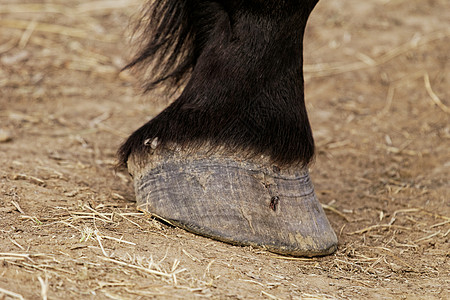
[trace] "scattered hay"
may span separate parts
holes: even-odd
[[[340,165],[347,186],[324,193],[328,203],[323,205],[335,227],[340,229],[340,247],[335,255],[323,258],[301,258],[276,256],[265,251],[248,248],[238,248],[202,239],[168,227],[154,220],[149,212],[136,212],[133,203],[128,203],[123,189],[118,192],[92,185],[83,176],[92,168],[91,175],[102,176],[100,166],[111,167],[114,162],[101,151],[114,151],[92,143],[86,136],[106,133],[119,140],[129,135],[107,123],[116,117],[114,111],[101,112],[78,126],[68,117],[50,115],[46,112],[24,110],[1,110],[0,146],[19,145],[22,138],[34,139],[41,134],[42,126],[51,127],[51,137],[64,140],[68,146],[81,145],[91,151],[68,158],[67,153],[52,151],[39,157],[6,159],[5,167],[0,169],[1,221],[2,252],[0,256],[0,297],[19,299],[38,298],[103,298],[126,299],[133,298],[238,297],[242,286],[242,295],[273,299],[314,299],[341,299],[377,296],[407,297],[410,291],[402,289],[398,295],[388,289],[410,285],[413,293],[426,292],[446,296],[445,285],[448,281],[448,240],[450,233],[450,217],[445,209],[439,211],[410,205],[409,200],[422,199],[423,203],[445,197],[427,187],[425,175],[385,176],[388,162],[404,164],[422,157],[434,159],[436,144],[419,147],[415,140],[428,133],[440,136],[440,144],[448,142],[448,125],[435,121],[436,115],[447,117],[449,110],[446,94],[442,94],[443,75],[431,69],[396,73],[398,79],[386,81],[377,110],[342,105],[347,123],[356,122],[357,130],[329,137],[317,146],[335,159],[342,151],[352,163],[361,163],[360,170],[369,165],[373,168],[357,174],[350,174]],[[68,78],[77,73],[101,80],[115,78],[123,65],[121,57],[98,49],[97,45],[107,45],[111,51],[124,35],[117,30],[108,34],[103,24],[103,17],[113,11],[126,10],[129,15],[142,1],[138,0],[109,1],[36,3],[0,4],[0,87],[2,91],[13,89],[18,100],[43,101],[50,95],[37,92],[49,74],[56,72],[67,72]],[[356,50],[356,61],[348,63],[312,64],[304,66],[306,78],[323,77],[358,71],[378,73],[380,69],[407,55],[411,51],[421,52],[449,38],[450,31],[446,30],[415,38],[375,58]],[[437,129],[424,129],[424,135],[416,135],[406,129],[377,126],[390,118],[397,118],[396,109],[407,110],[406,105],[395,97],[411,86],[414,93],[423,92],[422,102],[414,104],[430,112],[426,117]],[[85,97],[78,87],[70,85],[62,89],[48,84],[49,94],[57,99],[72,96]],[[368,115],[374,125],[373,132],[385,131],[385,139],[373,141],[373,136],[359,138],[357,131],[370,124],[358,117]],[[344,197],[359,198],[367,204],[347,207]],[[319,291],[315,286],[325,279],[332,292]],[[127,84],[135,79],[130,75],[122,72],[119,84]],[[120,174],[113,179],[128,186],[131,182],[126,175]],[[441,291],[422,284],[428,281],[440,285]],[[70,181],[75,182],[66,189],[55,183]],[[301,280],[315,276],[318,280],[309,285]],[[402,135],[406,141],[396,144],[395,135]],[[23,232],[34,235],[32,240],[21,237]],[[45,190],[45,200],[59,203],[43,203],[41,192]],[[362,160],[381,160],[380,165]],[[38,209],[32,205],[35,201],[43,205]],[[333,133],[343,132],[343,128],[336,128]],[[161,245],[171,250],[164,254]],[[41,252],[40,243],[48,247]],[[142,107],[126,107],[136,111]],[[237,289],[232,282],[240,282]],[[364,144],[355,146],[355,140]]]
[[[415,37],[408,42],[404,44],[392,49],[388,52],[376,58],[372,58],[364,54],[359,53],[366,58],[359,62],[345,63],[325,63],[309,65],[308,64],[304,65],[303,69],[306,75],[312,78],[317,77],[323,77],[361,70],[369,68],[373,68],[386,63],[395,58],[419,47],[425,46],[430,43],[441,41],[450,36],[450,30],[442,30],[419,37]]]
[[[434,103],[436,105],[443,111],[446,113],[450,114],[450,108],[443,104],[439,97],[435,94],[431,87],[431,84],[429,78],[429,74],[427,73],[424,74],[424,79],[425,87],[431,99]]]
[[[17,293],[1,288],[0,289],[0,293],[5,294],[3,295],[9,296],[13,298],[16,298],[21,300],[26,299],[23,296]]]

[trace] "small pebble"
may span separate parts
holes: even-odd
[[[12,141],[12,136],[10,132],[0,129],[0,143],[4,143],[7,142]]]
[[[78,193],[79,192],[75,190],[73,191],[65,192],[64,195],[68,197],[75,197]]]

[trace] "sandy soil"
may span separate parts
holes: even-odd
[[[135,209],[132,183],[126,171],[114,172],[115,152],[119,144],[135,129],[157,113],[169,101],[162,95],[140,95],[138,81],[130,74],[117,72],[130,55],[128,21],[138,10],[138,0],[97,1],[77,0],[1,0],[0,9],[0,299],[146,299],[150,298],[279,299],[450,299],[450,152],[450,64],[450,2],[446,0],[358,0],[321,1],[311,17],[305,40],[305,66],[306,98],[319,152],[311,171],[318,195],[340,240],[338,253],[327,257],[308,259],[281,257],[259,249],[231,246],[161,224]]]

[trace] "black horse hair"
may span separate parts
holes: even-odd
[[[180,96],[162,112],[133,133],[121,147],[118,152],[120,164],[125,165],[130,155],[143,155],[151,149],[148,142],[157,139],[159,147],[176,144],[191,150],[206,146],[212,151],[220,147],[227,149],[232,153],[237,151],[250,156],[267,155],[280,166],[295,164],[307,165],[314,158],[314,142],[305,106],[302,66],[303,62],[303,36],[307,18],[318,0],[156,0],[148,3],[138,26],[140,34],[140,50],[124,69],[133,68],[145,70],[150,77],[144,79],[146,92],[166,83],[170,86],[177,86],[185,80],[186,84]]]

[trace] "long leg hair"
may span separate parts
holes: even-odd
[[[169,84],[176,87],[187,76],[194,67],[207,41],[211,29],[214,25],[216,14],[221,11],[218,4],[214,4],[209,1],[193,0],[154,0],[149,1],[135,30],[135,34],[139,34],[139,51],[129,63],[123,69],[137,68],[141,69],[152,68],[149,78],[145,79],[145,90],[148,91],[154,88],[159,84],[169,80]]]
[[[145,154],[150,148],[148,142],[156,139],[161,147],[172,143],[192,149],[207,145],[211,150],[223,146],[231,152],[239,152],[245,155],[269,155],[273,161],[281,165],[297,163],[306,166],[314,157],[314,143],[304,103],[302,64],[302,41],[307,18],[318,0],[156,0],[150,1],[141,21],[141,48],[126,68],[153,68],[150,77],[145,79],[147,91],[166,81],[175,86],[185,79],[189,79],[180,97],[156,117],[134,132],[120,148],[118,153],[121,164],[125,165],[130,154]]]

